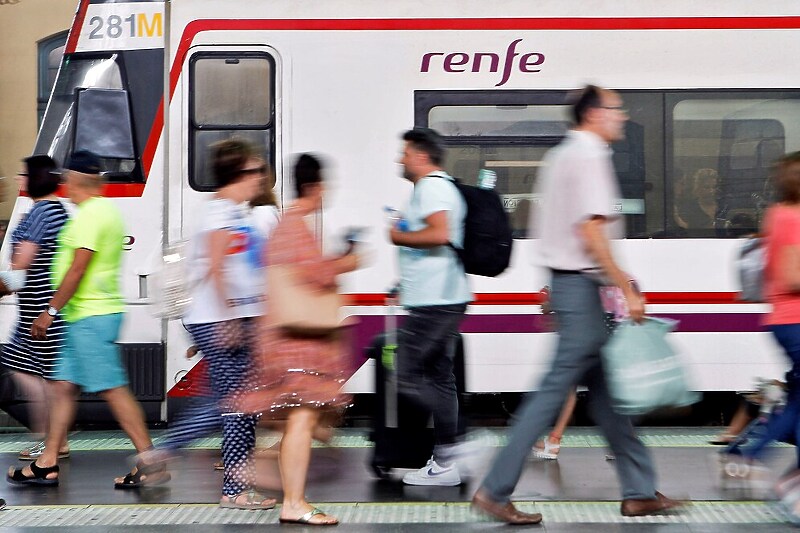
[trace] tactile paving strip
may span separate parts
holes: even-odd
[[[222,509],[215,505],[203,504],[164,504],[162,505],[110,506],[106,505],[10,507],[0,513],[0,523],[4,527],[69,527],[92,526],[249,524],[269,524],[278,522],[279,510],[274,510],[244,513],[238,510]],[[585,523],[710,524],[777,524],[786,522],[787,518],[777,504],[757,502],[695,502],[679,513],[670,515],[630,518],[619,515],[619,504],[608,502],[515,502],[519,508],[527,512],[542,512],[546,523]],[[487,517],[473,513],[467,503],[434,503],[334,503],[322,505],[323,510],[335,515],[345,524],[447,523],[468,523],[489,521]]]
[[[717,432],[710,432],[705,428],[645,428],[639,430],[639,435],[646,446],[653,447],[712,447],[708,442],[717,436]],[[78,431],[69,436],[71,451],[112,450],[132,451],[133,447],[129,439],[120,431]],[[605,439],[593,428],[569,428],[560,445],[565,448],[602,448],[607,446]],[[370,448],[373,444],[368,438],[368,431],[357,429],[341,429],[328,445],[315,443],[314,446],[328,446],[336,448]],[[480,439],[483,444],[490,447],[499,447],[506,444],[508,432],[507,428],[478,429],[470,433],[469,438]],[[0,453],[16,453],[32,444],[28,435],[23,433],[0,434]],[[199,439],[187,447],[193,449],[218,449],[222,445],[220,436]],[[277,443],[279,436],[260,436],[258,443],[260,447],[268,447]],[[153,431],[152,434],[157,445],[163,431]],[[790,446],[785,443],[778,446]]]

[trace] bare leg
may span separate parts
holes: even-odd
[[[534,447],[534,452],[540,452],[544,451],[555,455],[546,457],[553,460],[560,450],[560,444],[563,434],[571,419],[577,402],[577,394],[574,388],[568,395],[563,405],[555,425],[548,436],[549,449],[546,450],[545,440],[541,440],[537,441]]]
[[[742,401],[732,419],[726,431],[727,434],[731,436],[736,436],[744,430],[744,429],[751,420],[746,402]]]
[[[319,412],[309,408],[295,408],[289,415],[286,425],[286,429],[281,444],[279,462],[284,493],[284,499],[280,515],[281,519],[297,519],[314,509],[305,499],[305,488],[311,452],[312,435],[319,419]],[[336,523],[336,519],[327,515],[321,514],[313,516],[310,520],[315,523]]]
[[[48,424],[48,411],[47,407],[48,399],[46,389],[46,383],[44,379],[37,375],[15,371],[12,374],[15,384],[21,389],[26,399],[30,422],[30,430],[39,438],[44,438],[47,432]]]
[[[551,439],[560,441],[567,426],[573,414],[577,401],[577,396],[576,391],[573,390],[568,396],[563,406],[556,423],[550,434]]]
[[[73,423],[76,410],[78,389],[74,384],[64,381],[53,381],[48,384],[53,392],[54,402],[50,411],[50,419],[49,430],[45,442],[45,449],[40,457],[36,460],[36,464],[41,467],[49,467],[58,464],[58,450],[61,443],[65,442],[69,429]],[[33,476],[29,465],[23,469],[23,474],[28,477]],[[55,472],[46,476],[49,480],[58,477]]]
[[[132,394],[127,386],[124,386],[104,391],[100,393],[101,397],[108,403],[113,415],[123,430],[131,440],[138,453],[140,453],[152,447],[152,443],[145,422],[144,414],[141,406]]]

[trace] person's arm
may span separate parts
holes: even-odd
[[[612,255],[609,241],[604,231],[605,226],[608,222],[605,216],[594,216],[580,225],[580,233],[589,253],[599,265],[611,282],[622,290],[627,302],[631,318],[636,322],[642,322],[645,313],[643,296],[633,287],[633,281],[628,274],[619,268]]]
[[[209,260],[210,261],[208,274],[215,288],[219,300],[224,306],[229,307],[228,295],[224,277],[224,262],[228,247],[231,244],[232,236],[231,232],[226,229],[219,229],[210,232],[208,236]]]
[[[39,249],[39,245],[35,242],[29,241],[22,241],[15,246],[11,261],[11,272],[6,272],[0,273],[0,297],[22,289],[25,284],[25,278],[27,269],[31,266]],[[17,273],[17,276],[12,275]]]
[[[429,248],[449,244],[449,226],[446,211],[437,211],[425,218],[426,227],[417,231],[402,232],[394,228],[390,228],[390,238],[393,244],[400,246],[404,246],[414,248]]]
[[[11,262],[11,270],[27,270],[32,264],[40,247],[37,243],[29,241],[22,241],[15,247]]]
[[[60,311],[76,292],[81,282],[92,259],[94,251],[86,248],[79,248],[75,250],[73,261],[60,285],[48,304],[48,307],[52,307]],[[46,339],[47,330],[52,324],[54,317],[49,315],[47,311],[43,311],[32,323],[31,332],[33,338],[37,340],[42,340]]]

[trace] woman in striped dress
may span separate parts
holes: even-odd
[[[51,262],[56,252],[57,235],[68,218],[66,210],[55,194],[60,182],[60,176],[54,173],[56,169],[55,163],[49,156],[37,155],[25,159],[26,171],[19,174],[21,191],[26,191],[34,203],[32,208],[22,219],[11,235],[12,255],[12,271],[26,271],[24,286],[17,291],[18,305],[18,320],[11,339],[5,349],[2,359],[3,366],[13,371],[14,382],[27,400],[31,430],[42,437],[47,431],[49,397],[46,380],[51,379],[59,352],[64,325],[61,318],[57,316],[45,340],[34,340],[31,336],[31,326],[34,319],[46,308],[53,295],[50,273]],[[20,453],[19,458],[23,460],[35,460],[44,448],[45,443],[41,442]],[[64,443],[60,456],[68,456],[68,449]]]

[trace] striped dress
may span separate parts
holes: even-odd
[[[14,333],[3,353],[2,362],[7,368],[41,376],[47,379],[52,378],[66,325],[61,317],[57,316],[47,333],[47,339],[42,341],[31,339],[31,324],[41,312],[46,310],[54,291],[51,280],[51,264],[56,252],[58,234],[69,217],[61,202],[53,200],[42,200],[35,203],[31,210],[21,221],[11,236],[12,251],[22,242],[28,241],[38,245],[38,250],[32,265],[28,268],[25,287],[17,292],[19,316]]]

